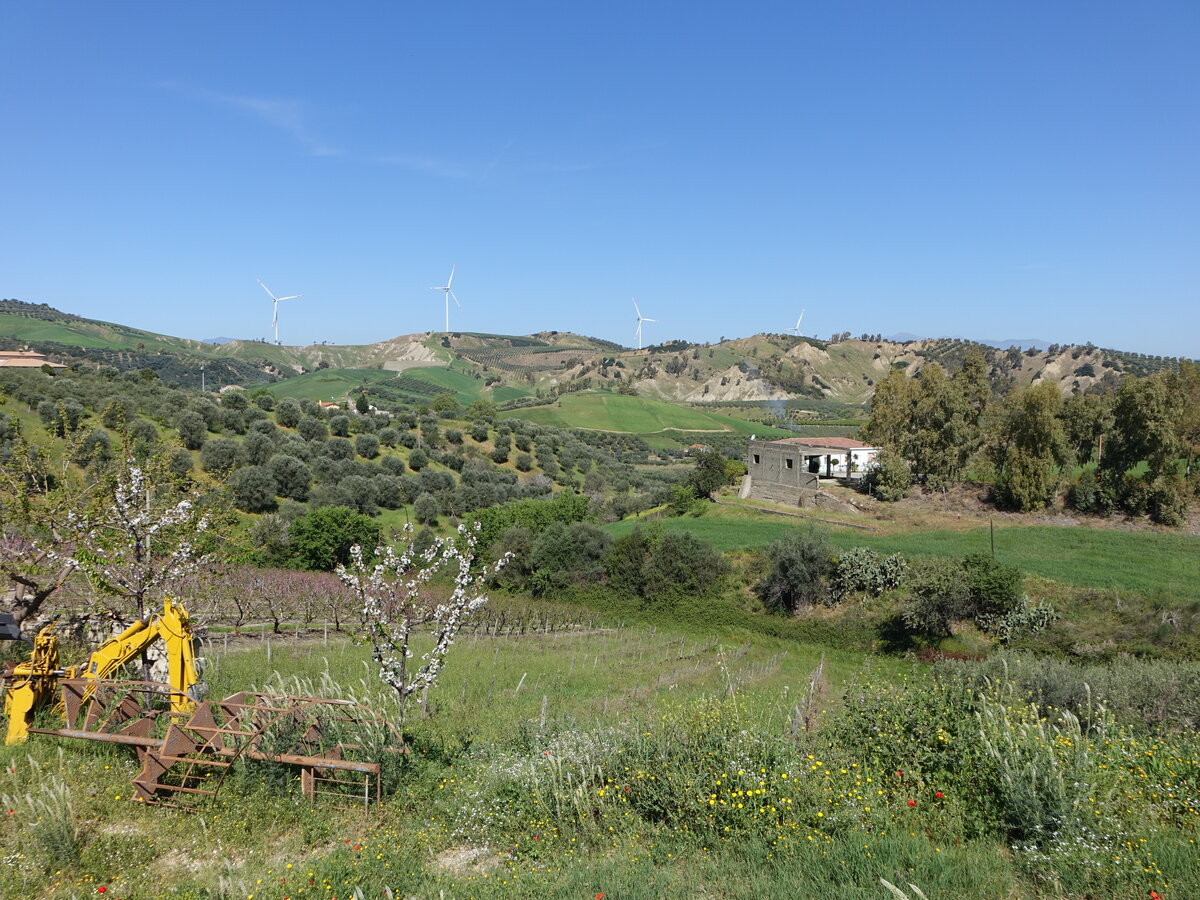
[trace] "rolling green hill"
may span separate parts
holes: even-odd
[[[551,405],[518,409],[504,415],[541,424],[563,427],[641,434],[651,434],[665,431],[757,433],[764,436],[788,436],[789,432],[650,398],[595,391],[567,394]]]
[[[278,399],[288,397],[296,399],[333,402],[345,399],[349,392],[366,384],[391,378],[395,373],[386,370],[370,369],[334,369],[330,368],[304,374],[277,383],[267,388],[268,392]]]

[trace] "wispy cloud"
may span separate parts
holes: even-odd
[[[415,154],[382,154],[370,158],[371,162],[398,167],[446,178],[470,180],[484,180],[491,167],[470,164],[439,157]]]
[[[310,105],[301,99],[227,93],[175,82],[166,82],[162,87],[208,104],[237,111],[283,133],[305,152],[313,156],[338,157],[353,162],[394,167],[439,178],[485,182],[505,173],[530,176],[579,173],[608,167],[627,157],[656,149],[660,143],[656,141],[635,141],[602,149],[590,158],[565,158],[518,162],[508,158],[517,141],[510,138],[500,145],[490,158],[473,160],[426,153],[420,151],[378,152],[347,150],[326,140],[314,123],[317,114]]]
[[[282,131],[308,152],[317,156],[341,156],[342,152],[319,137],[311,126],[311,112],[302,100],[273,98],[248,95],[228,94],[168,82],[165,87],[186,93],[210,103],[238,110]]]

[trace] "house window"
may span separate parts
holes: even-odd
[[[758,454],[753,454],[753,463],[756,465],[760,464],[760,455]]]
[[[793,458],[785,458],[786,468],[791,469],[793,468]]]

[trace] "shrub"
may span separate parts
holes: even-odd
[[[349,435],[350,431],[350,420],[348,416],[344,415],[337,415],[330,418],[328,427],[331,434],[340,437],[345,437]]]
[[[372,516],[377,513],[377,500],[375,479],[360,475],[350,475],[340,480],[338,485],[345,495],[350,506],[365,515]]]
[[[649,600],[666,600],[671,601],[710,594],[716,590],[727,568],[724,558],[713,546],[688,532],[671,532],[663,534],[652,546],[642,565],[642,596]]]
[[[302,569],[329,571],[340,564],[344,565],[350,562],[350,548],[356,544],[364,548],[364,554],[372,552],[379,542],[380,524],[346,506],[324,506],[296,519],[289,527],[289,539],[295,564]]]
[[[192,471],[193,465],[193,460],[191,455],[186,449],[177,447],[169,451],[167,465],[171,472],[178,476],[186,476]]]
[[[407,461],[409,467],[414,471],[419,471],[427,465],[429,461],[428,455],[423,449],[418,447],[412,450]]]
[[[302,461],[287,454],[277,454],[268,461],[268,470],[276,482],[278,495],[302,502],[307,501],[312,477],[311,469]]]
[[[828,595],[826,580],[831,570],[831,557],[830,548],[823,533],[811,528],[805,531],[792,534],[770,546],[767,551],[770,567],[768,573],[755,587],[756,592],[766,607],[772,611],[793,613],[825,601]]]
[[[983,553],[957,559],[939,557],[917,560],[911,565],[907,581],[912,591],[912,597],[904,606],[901,617],[911,630],[935,636],[948,636],[952,621],[972,619],[983,629],[999,627],[1009,614],[1021,608],[1024,601],[1022,591],[1023,577],[1018,567],[998,562]]]
[[[331,437],[325,441],[320,450],[327,457],[334,460],[350,460],[354,458],[355,454],[354,447],[347,438],[340,437]]]
[[[616,540],[604,557],[604,567],[612,586],[619,591],[650,601],[678,601],[686,598],[710,595],[719,585],[728,568],[721,554],[709,544],[686,532],[664,533],[659,525],[645,528],[640,527]]]
[[[176,416],[174,423],[183,444],[188,450],[199,450],[204,444],[207,437],[207,426],[205,420],[198,412],[186,410]]]
[[[578,522],[568,525],[558,521],[547,526],[533,542],[529,556],[529,563],[533,571],[533,592],[541,597],[554,588],[563,588],[571,584],[600,580],[604,576],[603,558],[613,539],[597,526],[587,522]]]
[[[103,463],[112,459],[111,442],[108,434],[104,429],[96,428],[84,435],[73,447],[72,459],[77,464],[85,467],[93,463]]]
[[[911,472],[908,462],[901,455],[885,448],[879,452],[871,468],[867,471],[864,481],[871,491],[879,500],[890,502],[900,500],[907,496],[911,485]]]
[[[887,590],[898,587],[903,580],[907,567],[905,559],[898,553],[884,558],[871,548],[850,548],[834,560],[829,582],[830,596],[836,600],[841,600],[851,593],[859,592],[878,597]]]
[[[518,470],[522,472],[527,472],[531,470],[534,463],[534,459],[530,453],[518,453],[515,459],[515,465]]]
[[[274,442],[266,435],[255,432],[247,436],[243,443],[243,450],[246,460],[250,465],[259,466],[266,464],[273,454],[275,449]]]
[[[358,455],[367,459],[373,459],[379,455],[380,440],[374,435],[368,434],[359,434],[355,439],[355,449]]]
[[[300,435],[307,441],[311,441],[324,440],[327,436],[327,425],[323,420],[311,415],[305,415],[299,421],[297,429]]]
[[[275,499],[277,491],[277,484],[269,469],[264,466],[248,466],[233,473],[227,481],[235,507],[245,512],[256,513],[268,511],[275,508]]]
[[[423,493],[413,502],[413,513],[416,520],[419,524],[433,525],[437,523],[440,507],[436,498],[432,494]]]
[[[223,477],[244,464],[240,442],[230,438],[218,438],[205,442],[201,452],[201,463],[204,470],[219,477]]]
[[[403,459],[396,456],[385,456],[380,463],[382,470],[390,475],[399,476],[404,474],[406,467]]]
[[[301,419],[301,407],[297,400],[290,398],[285,398],[280,400],[275,409],[275,418],[277,423],[281,426],[291,428],[296,428]]]

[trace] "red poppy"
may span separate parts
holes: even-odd
[[[903,777],[903,771],[901,770],[897,770],[896,774],[900,777]]]
[[[1149,896],[1150,900],[1162,900],[1162,896],[1155,891],[1152,888],[1149,892]]]
[[[911,807],[915,807],[916,805],[916,801],[911,799],[909,800],[908,801],[908,806]]]
[[[101,886],[97,887],[96,892],[102,894],[106,892],[107,890],[106,886]]]
[[[937,791],[934,796],[938,799],[943,799],[944,795],[942,791]]]
[[[605,896],[605,894],[601,892],[595,895],[595,900],[604,900]]]

